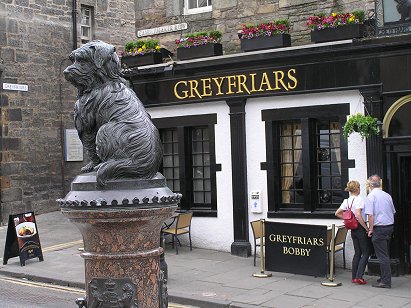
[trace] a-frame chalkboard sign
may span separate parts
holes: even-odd
[[[43,258],[35,216],[33,212],[24,213],[9,215],[8,227],[4,252],[3,263],[6,266],[8,259],[19,256],[20,258],[20,265],[24,266],[26,260],[38,257],[39,261],[43,261]]]

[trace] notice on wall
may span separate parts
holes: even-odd
[[[81,141],[78,136],[78,133],[76,129],[65,129],[64,140],[64,145],[65,161],[83,161],[83,146]]]
[[[5,266],[10,258],[20,256],[20,265],[24,266],[26,260],[39,257],[39,261],[43,261],[43,256],[41,248],[38,230],[35,218],[34,212],[27,212],[24,213],[9,215],[8,227],[7,231],[5,248],[4,251],[3,263]]]
[[[282,272],[306,275],[315,276],[317,277],[326,275],[327,271],[326,241],[327,235],[327,226],[298,224],[270,222],[265,221],[265,269],[269,271]]]

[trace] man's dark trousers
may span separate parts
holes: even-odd
[[[379,261],[380,266],[381,278],[380,283],[386,285],[391,286],[391,273],[390,260],[389,249],[390,249],[389,245],[393,232],[394,227],[392,225],[388,226],[374,226],[372,241],[374,248],[375,253]]]

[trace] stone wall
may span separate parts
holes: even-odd
[[[177,23],[188,22],[188,30],[153,36],[152,38],[159,39],[161,44],[172,52],[176,50],[174,41],[187,33],[206,30],[220,30],[223,34],[222,42],[225,54],[240,52],[240,43],[237,34],[243,24],[254,24],[267,21],[286,18],[290,19],[291,27],[292,46],[301,45],[310,43],[309,32],[306,27],[307,17],[315,13],[328,13],[342,11],[365,10],[366,16],[373,13],[375,1],[347,0],[327,0],[323,1],[313,0],[214,0],[212,12],[183,16],[182,4],[184,0],[160,0],[154,1],[142,0],[136,9],[136,29],[144,29]]]
[[[64,80],[62,72],[69,63],[68,58],[73,46],[72,1],[52,0],[6,0],[0,2],[0,84],[7,83],[28,85],[28,91],[13,91],[0,89],[1,124],[0,129],[0,166],[1,170],[0,193],[0,221],[7,222],[9,214],[32,210],[38,214],[58,209],[55,200],[65,195],[74,176],[79,172],[82,162],[64,162],[63,149],[63,132],[65,128],[74,128],[73,111],[76,94],[74,87]],[[134,0],[110,1],[106,0],[92,1],[77,1],[77,18],[79,22],[80,4],[93,5],[95,12],[95,38],[120,46],[135,33]]]

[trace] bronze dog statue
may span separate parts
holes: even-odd
[[[101,41],[92,41],[73,51],[69,57],[73,64],[64,69],[64,77],[78,89],[78,99],[75,105],[75,126],[90,160],[88,164],[82,168],[81,172],[97,171],[96,179],[99,186],[103,186],[110,180],[133,178],[149,179],[155,177],[162,160],[162,147],[158,131],[151,120],[143,105],[136,95],[126,84],[126,80],[122,78],[120,61],[116,53],[115,47]]]

